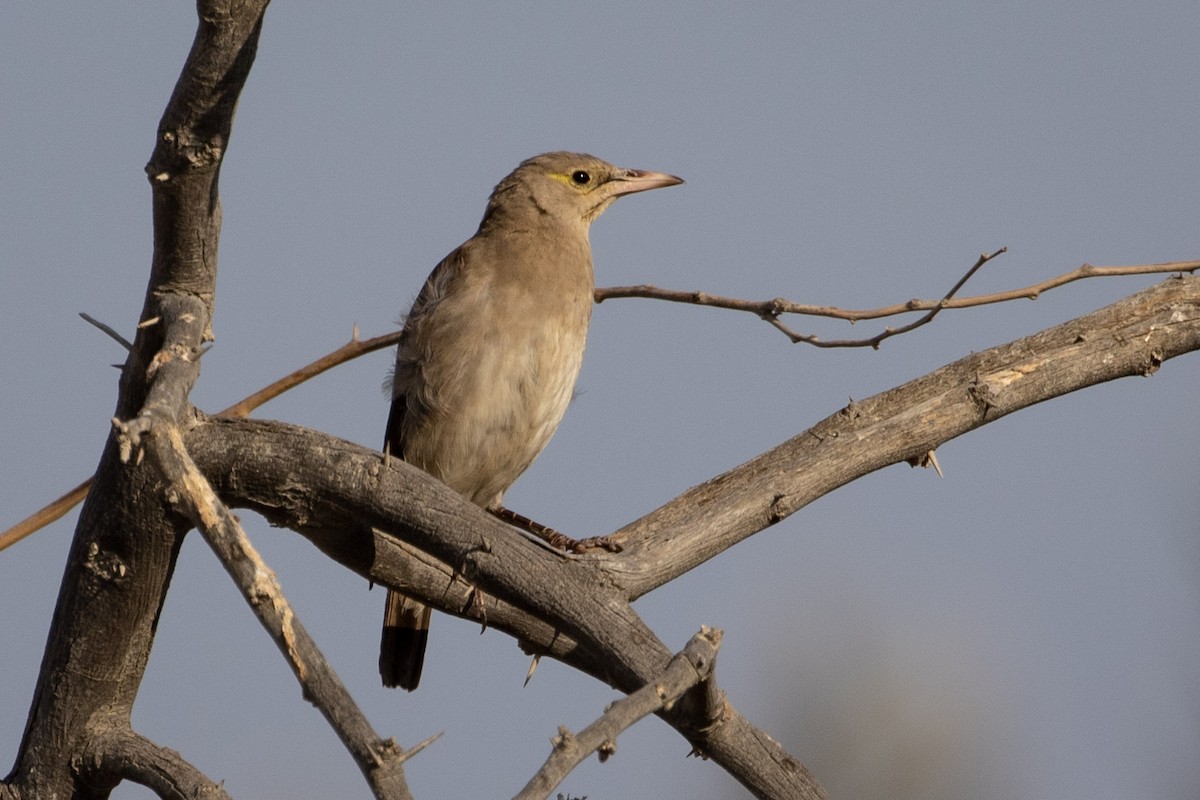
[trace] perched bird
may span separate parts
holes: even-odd
[[[428,277],[405,321],[397,353],[385,446],[388,452],[434,475],[471,502],[493,511],[500,510],[504,493],[548,443],[569,404],[581,364],[593,300],[594,278],[588,234],[590,225],[618,196],[683,183],[673,175],[620,168],[587,154],[552,152],[527,159],[494,188],[477,233],[448,255]],[[384,686],[415,689],[420,678],[428,634],[430,608],[389,589],[378,665]]]

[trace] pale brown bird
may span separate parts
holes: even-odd
[[[434,475],[477,506],[500,510],[504,493],[547,445],[571,400],[584,351],[593,298],[594,277],[588,234],[590,224],[620,195],[683,183],[682,179],[667,174],[619,168],[590,155],[556,151],[529,158],[495,187],[477,233],[448,255],[430,274],[406,318],[397,352],[385,446],[389,452]],[[420,678],[428,634],[430,608],[389,589],[378,665],[384,685],[415,689]]]

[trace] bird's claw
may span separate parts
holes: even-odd
[[[624,547],[607,536],[595,536],[579,540],[574,540],[568,545],[567,549],[574,553],[584,553],[590,550],[602,550],[612,553],[621,553]]]

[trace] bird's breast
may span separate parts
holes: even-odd
[[[419,371],[421,386],[416,388],[431,400],[432,413],[413,419],[406,433],[405,456],[481,506],[500,502],[503,494],[546,446],[562,419],[571,400],[584,353],[592,302],[590,257],[584,274],[564,274],[564,270],[527,270],[527,274],[495,274],[445,298],[436,309],[439,319],[429,321],[429,331],[444,330],[425,344]],[[456,344],[440,348],[436,339]]]

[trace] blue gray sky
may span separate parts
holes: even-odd
[[[215,336],[193,401],[214,411],[347,340],[356,322],[366,337],[391,330],[432,265],[475,230],[490,188],[524,157],[550,149],[585,150],[620,164],[681,174],[687,185],[621,200],[592,229],[598,280],[861,308],[940,294],[985,250],[1010,249],[974,281],[972,293],[1021,286],[1087,263],[1128,264],[1198,258],[1200,14],[1194,3],[511,3],[483,10],[458,4],[304,2],[273,4],[221,176],[225,217]],[[637,604],[667,644],[680,648],[702,623],[726,630],[717,674],[733,703],[813,769],[835,797],[1194,798],[1200,791],[1200,532],[1197,357],[1192,354],[1147,379],[1126,379],[1028,409],[945,445],[938,453],[945,475],[896,465],[843,488]],[[151,255],[150,194],[142,169],[196,26],[191,3],[11,4],[0,5],[0,329],[3,340],[1,525],[9,525],[89,475],[98,458],[115,401],[117,345],[76,317],[81,310],[131,333],[140,307]],[[874,351],[819,351],[792,344],[752,316],[635,299],[597,306],[578,396],[553,443],[507,496],[510,507],[576,536],[606,533],[839,409],[971,352],[1020,337],[1107,304],[1155,281],[1153,277],[1079,283],[1031,301],[943,315],[935,324]],[[383,594],[323,558],[302,537],[243,518],[306,624],[379,729],[408,745],[446,731],[408,770],[417,797],[511,796],[544,759],[557,726],[584,727],[615,694],[551,661],[522,689],[527,661],[507,636],[442,616],[436,619],[422,688],[412,695],[380,689],[374,667]],[[186,543],[135,715],[137,729],[187,757],[237,797],[367,797],[366,786],[202,542]],[[0,760],[16,754],[75,516],[0,554]],[[651,718],[621,736],[615,759],[581,766],[559,790],[593,798],[747,796],[717,766],[690,758],[677,734]],[[258,412],[378,447],[388,407],[381,387],[391,355],[380,353],[321,377]],[[797,320],[797,326],[829,337],[876,329]],[[126,785],[117,798],[149,796]]]

